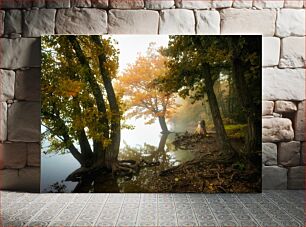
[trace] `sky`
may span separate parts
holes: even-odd
[[[143,54],[145,54],[149,45],[152,41],[156,43],[156,47],[160,47],[162,46],[166,47],[168,44],[169,36],[167,35],[111,35],[105,37],[111,37],[115,39],[118,43],[119,44],[115,46],[120,50],[119,59],[119,73],[123,73],[128,64],[134,63],[138,55],[138,53]]]

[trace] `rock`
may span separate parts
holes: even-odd
[[[280,113],[289,113],[297,111],[297,107],[295,103],[290,101],[285,101],[279,100],[281,101],[276,101],[275,104],[275,112]]]
[[[282,37],[293,36],[304,36],[305,34],[305,10],[303,9],[281,9],[278,13],[276,23],[276,30],[275,32],[276,36]]]
[[[0,143],[0,161],[1,159],[0,165],[0,169],[7,168],[16,169],[20,169],[25,167],[26,166],[27,154],[27,147],[25,143],[3,143],[5,144]]]
[[[165,9],[174,8],[175,4],[174,0],[165,0],[161,1],[151,0],[145,0],[145,8],[148,9],[156,10]]]
[[[39,8],[45,8],[46,6],[45,0],[34,0],[32,3],[32,7]]]
[[[199,1],[191,0],[175,0],[175,4],[177,8],[195,9],[208,9],[212,7],[212,1],[210,0]]]
[[[121,9],[139,9],[144,8],[144,0],[132,0],[134,1],[128,0],[110,0],[109,3],[110,8]]]
[[[233,5],[234,8],[252,8],[252,1],[248,0],[234,0]]]
[[[92,7],[97,8],[108,8],[108,0],[91,0],[92,4]]]
[[[287,8],[303,8],[303,0],[284,0],[284,7]]]
[[[279,144],[278,153],[278,164],[286,167],[293,166],[298,166],[300,163],[300,142],[296,141],[292,141],[286,143],[282,142]]]
[[[292,126],[291,120],[286,118],[263,118],[262,121],[262,141],[265,142],[272,142],[289,141],[293,140],[294,136],[294,132]]]
[[[300,166],[298,167],[293,167],[289,168],[288,175],[288,189],[300,190],[305,189],[304,180],[305,175],[304,174],[304,166]]]
[[[30,8],[32,5],[32,1],[28,0],[1,0],[0,8],[5,9],[13,9]]]
[[[32,167],[27,167],[29,168],[25,168],[18,170],[8,169],[0,170],[0,175],[1,183],[0,188],[3,190],[10,190],[28,192],[39,192],[40,190],[40,168]]]
[[[281,190],[287,189],[287,169],[285,168],[280,167],[276,166],[264,166],[262,169],[262,188],[267,190],[271,190],[283,189]]]
[[[254,0],[253,2],[253,6],[257,8],[257,9],[270,8],[283,8],[284,2],[284,0],[271,0],[273,1],[269,0]]]
[[[16,73],[15,93],[15,97],[17,100],[38,101],[40,100],[40,78],[41,74],[40,72],[40,68],[30,68],[32,69],[24,70],[17,70]]]
[[[0,68],[4,68],[17,69],[27,67],[39,67],[41,63],[41,58],[40,39],[32,38],[24,38],[10,39],[0,38],[0,51],[2,54],[0,64]]]
[[[265,66],[275,66],[279,64],[280,52],[280,39],[276,37],[263,37],[262,42],[262,51],[263,55],[262,58],[262,65]]]
[[[24,14],[24,24],[23,28],[24,28],[23,32],[23,36],[26,37],[39,37],[42,35],[47,35],[54,34],[55,22],[55,18],[56,10],[54,9],[35,9],[33,10],[25,11]]]
[[[8,140],[16,142],[39,142],[41,138],[40,137],[40,102],[14,102],[8,110]]]
[[[27,158],[27,166],[40,167],[41,156],[41,152],[40,145],[39,143],[27,143],[27,149],[28,153]]]
[[[11,70],[4,70],[0,69],[0,100],[1,102],[14,99],[14,92],[15,76],[15,72]]]
[[[225,9],[220,11],[221,19],[221,34],[261,34],[264,36],[273,36],[275,28],[276,12],[275,10],[265,9],[261,10],[243,9],[237,9],[231,8],[229,9]]]
[[[1,37],[4,33],[4,25],[5,15],[5,11],[1,10],[0,11],[0,35]]]
[[[106,11],[100,9],[86,8],[72,8],[68,9],[61,9],[57,11],[56,22],[56,33],[59,34],[100,34],[107,33],[107,15]]]
[[[161,34],[195,34],[195,21],[194,14],[192,10],[182,9],[171,9],[169,10],[162,10],[160,14],[161,15],[160,19],[160,23],[159,32]]]
[[[262,113],[263,117],[265,115],[272,115],[273,113],[274,106],[274,102],[272,101],[262,101]]]
[[[1,115],[0,120],[0,142],[6,141],[7,139],[7,103],[5,102],[1,102],[0,105],[0,117]]]
[[[262,146],[262,164],[268,166],[276,166],[277,164],[277,145],[273,143],[263,143]]]
[[[196,27],[196,32],[197,34],[216,35],[220,34],[220,15],[218,11],[202,10],[199,10],[195,11],[195,12],[197,24]]]
[[[159,15],[157,11],[145,10],[109,10],[109,21],[108,26],[109,30],[108,30],[110,34],[158,34],[159,19]]]
[[[303,69],[288,69],[268,68],[264,68],[263,71],[263,92],[262,90],[264,100],[290,100],[297,101],[305,99],[305,74]]]
[[[48,8],[59,9],[66,8],[70,8],[70,0],[59,0],[61,1],[55,0],[45,0],[46,2],[47,9]]]
[[[20,10],[8,10],[6,13],[4,23],[4,32],[5,34],[18,33],[22,33],[22,11]]]
[[[91,0],[70,0],[71,7],[78,7],[82,8],[82,7],[86,8],[87,7],[91,7]]]
[[[305,151],[306,143],[304,142],[302,142],[301,151],[301,156],[300,165],[301,165],[305,166],[306,164],[305,154],[306,150]]]
[[[212,8],[228,8],[232,6],[233,2],[233,0],[221,0],[223,1],[217,0],[212,0]]]
[[[306,62],[305,55],[305,37],[288,37],[282,39],[281,57],[279,66],[282,68],[292,68],[305,67],[305,60]]]
[[[305,141],[305,101],[298,103],[298,110],[295,116],[294,120],[295,136],[295,140],[300,141]]]

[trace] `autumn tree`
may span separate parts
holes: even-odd
[[[42,82],[42,123],[48,129],[44,134],[51,144],[50,151],[69,151],[82,167],[73,174],[74,176],[97,169],[103,169],[109,172],[126,171],[130,171],[130,167],[135,163],[131,161],[127,162],[118,160],[118,156],[120,143],[121,117],[120,101],[116,95],[112,85],[112,80],[116,77],[118,68],[118,52],[110,38],[106,39],[99,36],[46,36],[42,38]]]
[[[157,87],[151,82],[155,79],[166,75],[167,71],[166,63],[167,59],[163,56],[155,49],[153,44],[151,44],[147,51],[146,55],[139,55],[136,60],[135,63],[128,66],[123,75],[118,78],[119,82],[118,85],[122,90],[123,93],[126,98],[128,109],[129,107],[128,117],[134,117],[138,118],[143,117],[146,119],[148,124],[153,123],[157,118],[163,133],[169,132],[165,119],[169,118],[177,106],[175,102],[175,94],[165,91],[159,91]]]
[[[215,36],[171,36],[168,48],[163,50],[163,54],[169,58],[168,64],[169,72],[166,76],[157,80],[160,85],[162,90],[167,90],[173,92],[178,92],[183,97],[189,97],[195,100],[203,100],[204,96],[207,96],[217,136],[217,140],[220,148],[223,152],[223,155],[227,157],[232,157],[235,152],[231,145],[224,128],[224,126],[219,107],[214,89],[214,83],[219,77],[220,73],[225,66],[228,65],[227,53],[218,48],[218,43]]]

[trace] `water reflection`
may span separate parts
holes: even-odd
[[[54,181],[52,185],[46,185],[46,182],[42,182],[42,187],[44,192],[75,192],[81,193],[94,192],[149,192],[154,191],[154,182],[161,180],[159,174],[161,171],[189,160],[193,159],[195,155],[192,151],[177,149],[171,144],[175,137],[174,133],[162,134],[161,133],[159,143],[155,146],[145,143],[141,147],[140,145],[132,146],[125,143],[120,150],[119,156],[119,160],[134,160],[138,162],[144,160],[147,162],[159,162],[161,165],[141,168],[139,172],[129,177],[115,177],[111,174],[97,174],[85,177],[78,182],[72,182],[63,180],[72,172],[79,167],[70,163],[63,166],[63,160],[67,162],[67,158],[73,159],[73,156],[61,155],[54,155],[53,159],[61,162],[60,166],[65,169],[64,174],[57,173],[61,178],[59,182]],[[50,160],[47,161],[48,165],[44,167],[44,174],[50,174],[50,172],[46,173],[46,171],[50,171]],[[53,166],[52,170],[57,169]]]

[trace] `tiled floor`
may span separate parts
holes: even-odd
[[[1,192],[1,205],[3,221],[3,226],[60,226],[136,226],[239,226],[304,226],[304,191],[266,191],[261,194],[35,194],[8,192]]]

